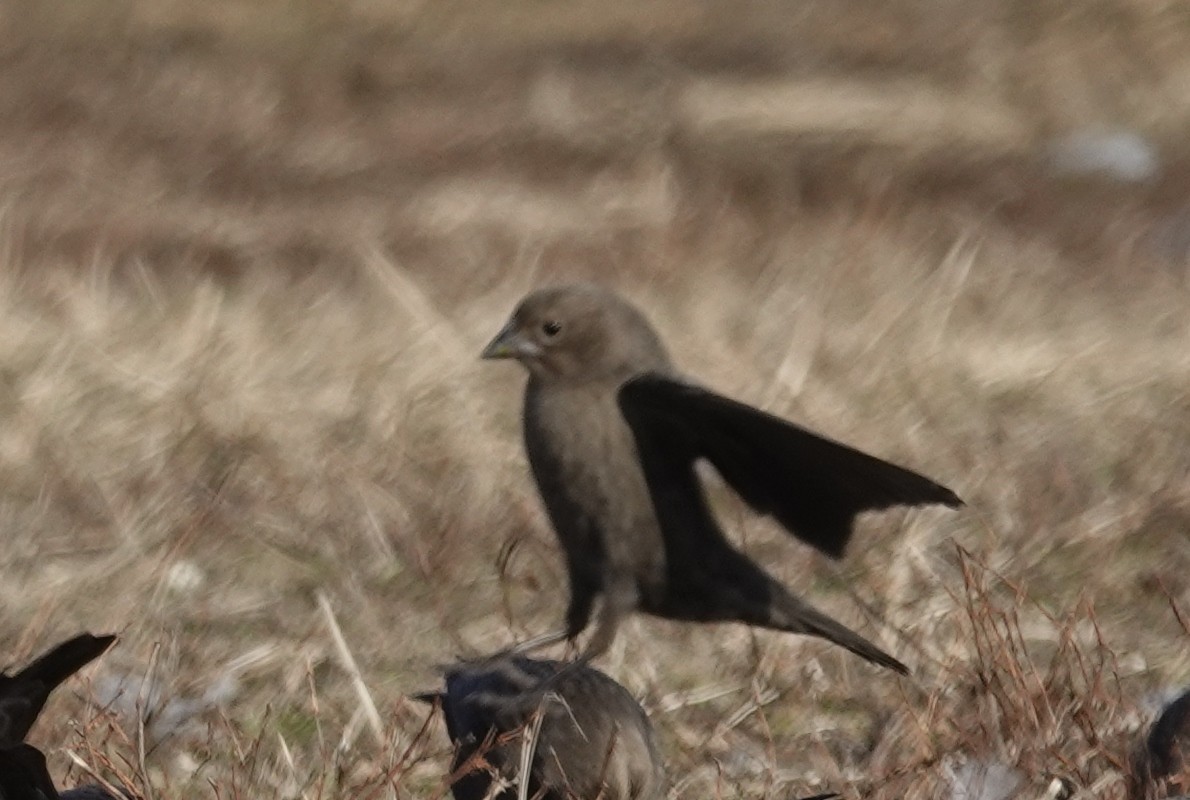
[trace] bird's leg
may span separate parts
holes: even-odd
[[[609,604],[605,604],[597,618],[594,633],[581,653],[576,663],[585,664],[607,651],[613,641],[619,621],[619,615],[609,609]]]
[[[611,600],[612,594],[608,593],[604,596],[596,618],[595,629],[592,637],[576,658],[569,660],[554,674],[541,683],[539,689],[559,683],[576,670],[585,666],[592,660],[606,651],[610,646],[623,613]],[[566,638],[572,647],[576,640],[564,632],[560,638]],[[543,640],[554,634],[546,634],[524,644],[532,644],[539,640]],[[568,647],[568,657],[572,648]],[[553,639],[550,644],[559,640]]]
[[[524,642],[512,646],[498,653],[496,657],[504,657],[522,655],[536,651],[567,639],[569,634],[564,630],[556,630],[530,638]]]
[[[555,644],[564,640],[573,642],[588,624],[597,590],[595,584],[583,581],[576,583],[572,590],[572,595],[566,618],[566,628],[541,634],[526,641],[497,652],[491,658],[496,659],[527,654]]]
[[[596,620],[594,633],[577,661],[584,664],[607,651],[614,639],[620,621],[638,605],[638,592],[634,584],[627,580],[613,582],[604,593],[603,598]]]
[[[572,594],[571,602],[568,609],[565,629],[552,631],[531,638],[524,642],[496,652],[490,658],[497,659],[528,654],[565,640],[573,642],[589,622],[596,592],[590,586],[580,585]]]

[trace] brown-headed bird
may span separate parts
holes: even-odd
[[[955,493],[929,479],[712,392],[679,376],[656,332],[638,309],[610,290],[584,284],[544,288],[527,295],[483,353],[484,358],[517,358],[529,371],[523,410],[524,439],[531,469],[566,558],[571,594],[564,630],[522,644],[519,651],[578,636],[590,623],[596,597],[602,598],[598,622],[582,658],[595,657],[610,645],[620,618],[635,610],[670,619],[702,622],[731,621],[825,638],[875,663],[906,673],[906,666],[859,635],[805,603],[729,543],[711,511],[695,467],[704,458],[755,511],[775,517],[792,534],[832,557],[841,558],[857,513],[898,505],[963,504]]]
[[[665,778],[655,733],[645,712],[626,689],[607,675],[586,665],[508,656],[459,663],[447,669],[445,691],[417,695],[418,700],[441,703],[449,736],[455,744],[452,793],[457,800],[481,800],[488,797],[515,798],[518,794],[512,785],[524,767],[528,768],[528,796],[548,800],[648,800],[665,796]],[[495,777],[509,785],[500,790],[491,786]]]

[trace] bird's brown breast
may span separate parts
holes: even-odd
[[[531,383],[526,394],[525,422],[527,450],[544,499],[564,547],[588,533],[597,537],[612,578],[631,576],[637,584],[658,585],[664,580],[665,565],[663,541],[631,431],[619,410],[615,386],[590,385],[568,386],[536,386]]]

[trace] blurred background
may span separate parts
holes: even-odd
[[[1057,779],[1080,797],[1124,797],[1130,748],[1163,697],[1190,679],[1190,11],[1164,0],[809,0],[794,2],[341,0],[17,0],[0,6],[0,564],[2,663],[15,664],[79,629],[120,632],[121,643],[51,705],[34,735],[63,786],[96,772],[156,797],[440,797],[449,750],[440,722],[406,696],[438,684],[436,665],[554,628],[565,606],[565,574],[520,448],[520,369],[478,361],[478,353],[525,291],[552,280],[595,279],[618,288],[646,310],[684,368],[719,390],[942,480],[970,506],[865,517],[847,559],[829,564],[726,497],[715,497],[736,541],[793,587],[908,662],[915,676],[901,680],[815,641],[740,628],[632,620],[600,665],[642,699],[659,729],[675,797],[786,797],[831,789],[850,797],[1040,798]]]

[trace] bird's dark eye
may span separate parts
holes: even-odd
[[[551,320],[543,323],[542,328],[543,333],[548,337],[554,337],[560,332],[562,327],[560,323]]]

